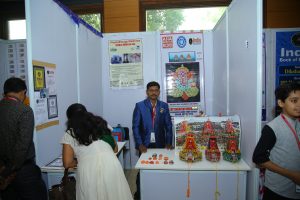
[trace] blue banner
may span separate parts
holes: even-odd
[[[300,80],[300,31],[291,31],[287,32],[276,32],[276,87],[287,82]]]

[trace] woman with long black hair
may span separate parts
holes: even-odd
[[[73,105],[68,108],[67,113],[68,118],[67,125],[67,130],[62,140],[63,148],[63,163],[65,168],[77,167],[76,180],[76,200],[132,200],[132,195],[121,165],[115,153],[117,150],[117,145],[113,137],[112,137],[110,129],[107,128],[107,123],[103,118],[96,116],[82,108],[80,104]]]

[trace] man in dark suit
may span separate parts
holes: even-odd
[[[139,150],[139,154],[147,152],[147,148],[163,148],[172,149],[172,140],[173,136],[171,119],[169,111],[168,104],[157,99],[159,98],[160,92],[160,85],[156,82],[152,81],[147,84],[147,88],[146,93],[148,98],[136,104],[133,114],[132,128],[135,141],[135,147]],[[138,173],[137,182],[137,191],[135,194],[135,199],[140,199],[139,175]]]
[[[147,89],[146,93],[148,98],[140,102],[136,103],[133,115],[132,128],[136,146],[140,153],[143,153],[147,151],[147,148],[166,148],[170,149],[172,146],[172,139],[173,135],[172,130],[172,124],[168,106],[168,104],[157,99],[159,98],[160,92],[160,85],[156,82],[152,81],[147,84]]]

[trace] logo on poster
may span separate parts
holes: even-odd
[[[171,36],[162,36],[162,48],[173,48],[173,37]]]
[[[295,33],[292,37],[292,44],[297,47],[300,47],[300,32]]]
[[[201,43],[201,39],[199,38],[189,38],[189,44],[192,45],[200,45]]]
[[[183,48],[186,46],[186,40],[184,36],[179,36],[177,40],[177,43],[178,47]]]

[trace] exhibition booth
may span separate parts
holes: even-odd
[[[257,199],[258,189],[258,170],[252,162],[252,154],[261,131],[263,76],[262,53],[262,0],[234,0],[228,8],[213,30],[209,31],[113,33],[102,34],[92,29],[69,10],[57,1],[49,0],[32,0],[25,2],[27,30],[27,40],[14,44],[17,52],[21,47],[16,46],[20,43],[24,44],[26,68],[24,72],[29,88],[30,104],[35,112],[36,128],[34,136],[38,166],[45,166],[62,154],[60,141],[65,131],[66,110],[70,104],[77,102],[84,104],[88,110],[103,117],[112,126],[119,124],[129,128],[128,150],[124,154],[124,165],[126,169],[135,168],[141,170],[141,187],[142,199],[205,199]],[[175,150],[169,151],[160,149],[148,151],[139,158],[135,146],[131,128],[132,124],[132,115],[135,104],[145,98],[146,83],[154,80],[161,84],[161,100],[168,102],[173,120]],[[233,121],[234,132],[239,134],[235,147],[240,151],[240,158],[235,162],[225,161],[221,152],[226,150],[226,143],[218,144],[221,151],[219,162],[210,162],[205,156],[208,138],[202,140],[194,139],[202,155],[202,159],[196,162],[187,162],[180,158],[180,152],[187,137],[187,132],[191,130],[202,132],[206,121],[213,121],[213,129],[224,128],[227,121]],[[13,41],[0,41],[0,52],[5,56],[0,62],[9,63],[12,59],[8,58],[7,47]],[[161,162],[150,164],[149,159],[154,153],[172,160],[173,164]],[[184,135],[179,127],[183,122],[187,122],[188,127],[193,127],[195,123],[201,123],[195,128],[186,128]],[[206,117],[197,117],[204,112]],[[5,74],[9,76],[7,68]],[[8,77],[2,76],[2,80]]]

